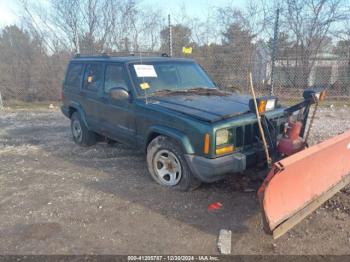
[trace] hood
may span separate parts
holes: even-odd
[[[213,122],[228,118],[246,113],[250,111],[249,107],[249,103],[250,97],[235,94],[222,96],[214,95],[174,95],[165,97],[165,96],[152,97],[149,102],[152,106],[165,108],[185,114],[207,122]]]

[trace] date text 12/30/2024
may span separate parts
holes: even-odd
[[[167,256],[128,256],[128,261],[219,261],[219,257],[215,256],[209,256],[205,255],[197,256],[182,256],[171,255]]]

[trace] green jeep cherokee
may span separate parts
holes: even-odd
[[[251,97],[220,91],[203,70],[194,60],[165,57],[139,57],[133,56],[125,57],[95,56],[85,57],[77,56],[69,62],[63,87],[62,96],[63,100],[62,111],[71,121],[71,129],[74,141],[78,144],[88,146],[93,145],[102,137],[142,149],[146,153],[149,173],[157,183],[179,190],[189,190],[198,187],[201,182],[211,182],[221,179],[226,175],[241,172],[263,160],[263,148],[260,140],[256,117],[249,105]],[[266,105],[266,116],[275,131],[277,136],[283,132],[286,120],[283,109],[274,98],[268,98]]]

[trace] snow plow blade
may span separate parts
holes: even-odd
[[[350,182],[350,129],[349,131],[322,142],[274,163],[271,170],[258,191],[258,197],[262,206],[262,210],[265,229],[272,233],[275,239],[281,236],[329,199]]]

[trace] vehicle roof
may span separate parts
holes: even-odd
[[[158,57],[154,56],[150,57],[130,56],[83,56],[79,57],[74,57],[71,61],[71,62],[84,61],[90,61],[88,62],[94,61],[107,62],[105,61],[112,62],[121,62],[125,63],[134,62],[162,62],[166,61],[185,62],[194,62],[194,60],[192,59],[186,58],[166,57]]]

